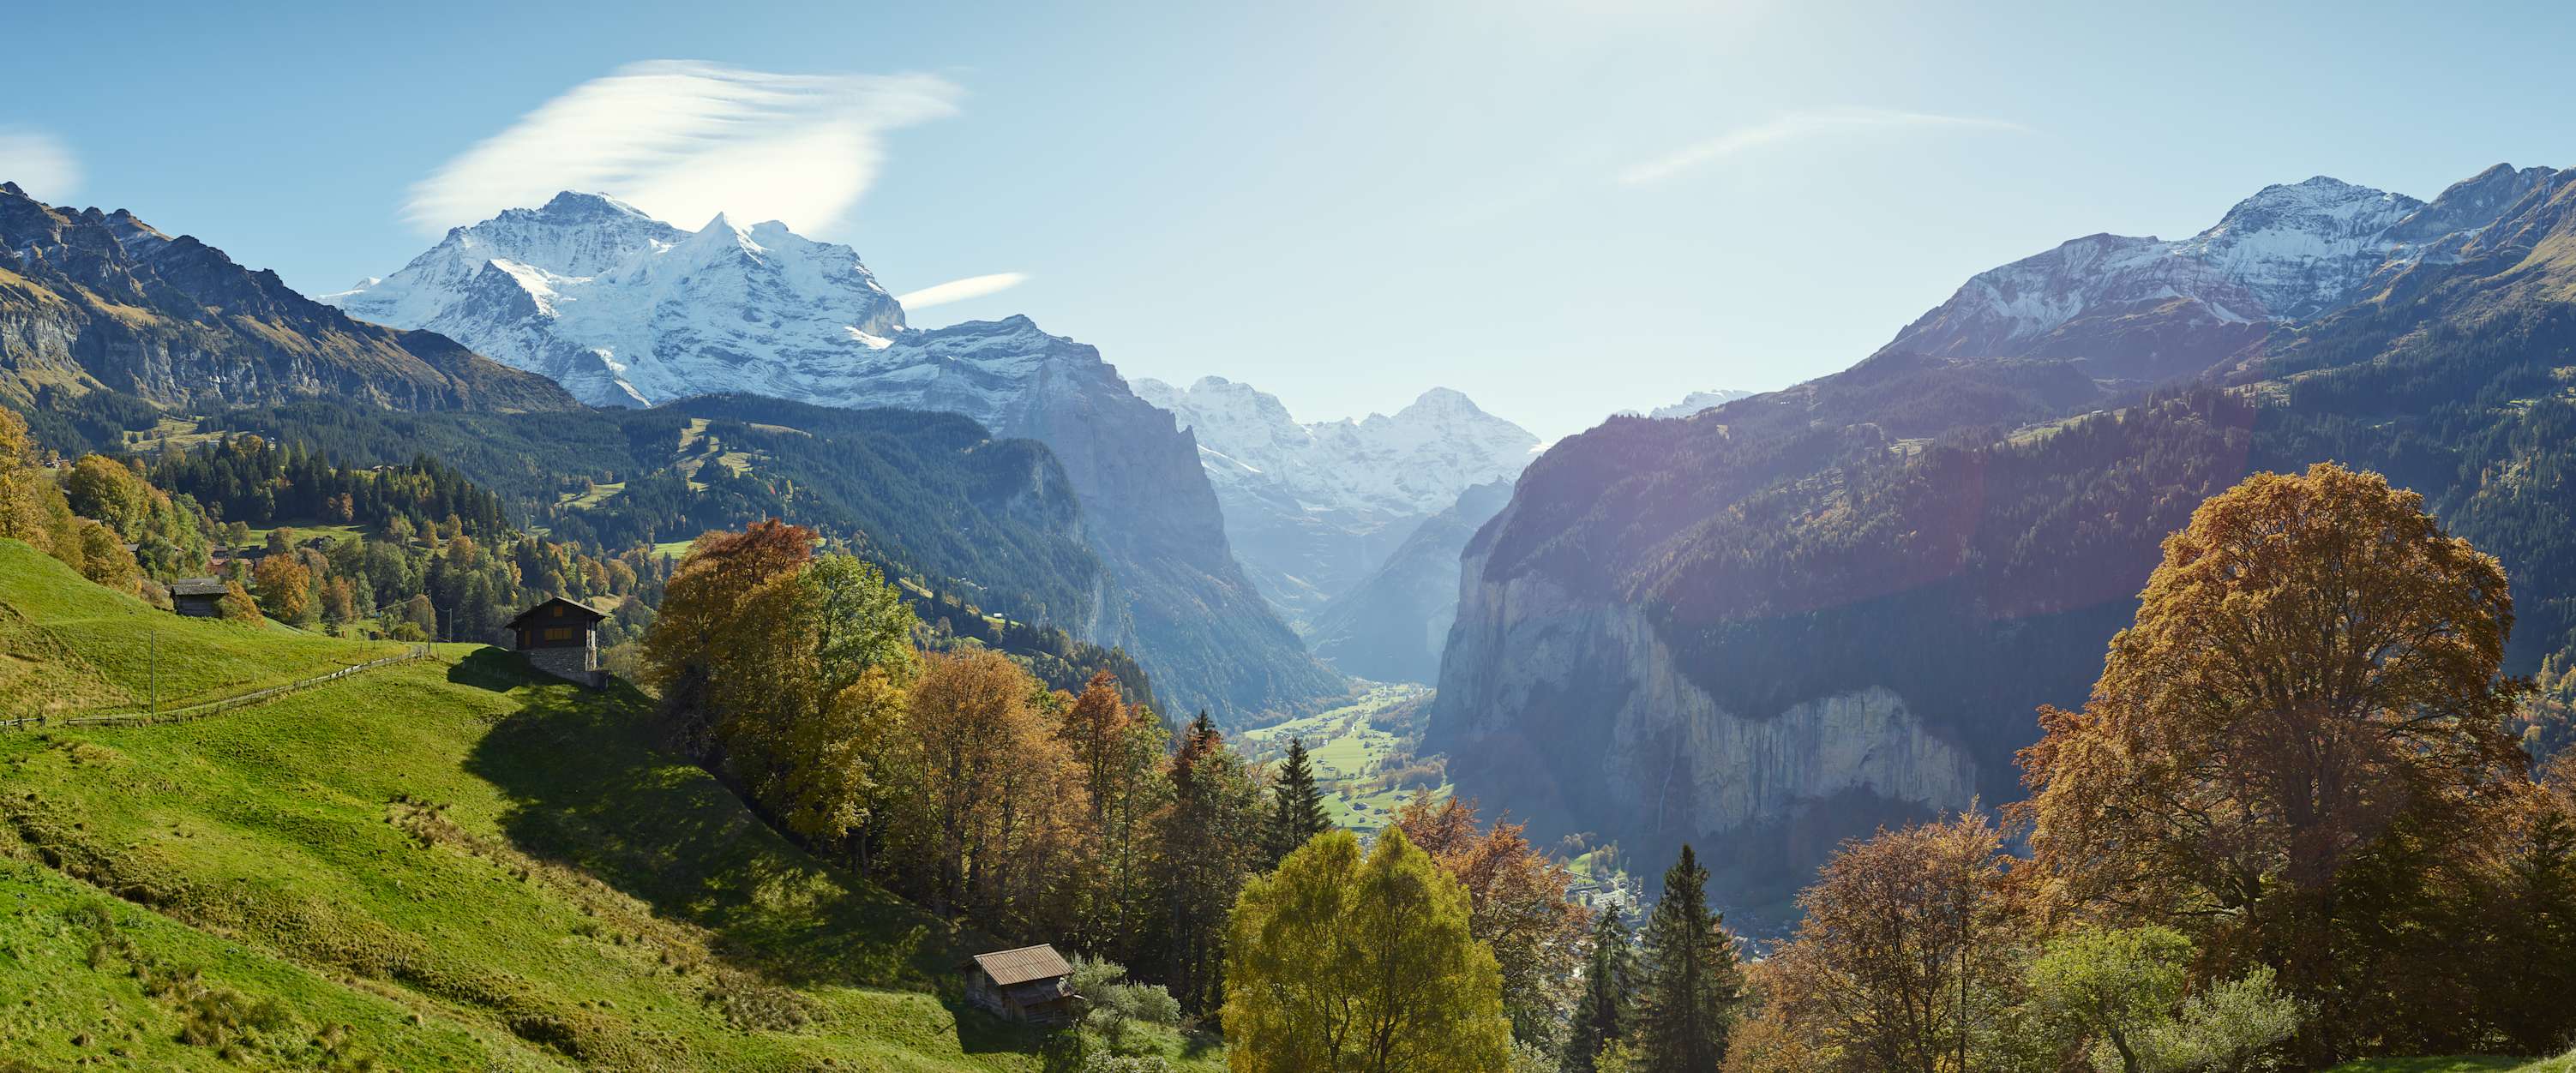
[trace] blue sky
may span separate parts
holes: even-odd
[[[586,14],[555,4],[191,5],[43,4],[10,14],[12,88],[0,113],[0,169],[51,202],[131,208],[318,293],[391,271],[432,242],[438,211],[459,212],[504,180],[588,172],[553,127],[470,158],[540,108],[646,61],[685,60],[742,72],[815,77],[854,112],[781,119],[782,154],[724,179],[754,205],[784,204],[824,222],[799,228],[853,246],[893,291],[1011,272],[1018,285],[917,312],[923,325],[1025,312],[1049,329],[1096,345],[1127,374],[1185,381],[1210,372],[1269,388],[1309,420],[1393,409],[1431,385],[1454,387],[1549,438],[1704,387],[1774,388],[1850,365],[1977,271],[2089,232],[2186,235],[2259,186],[2325,174],[2426,197],[2492,163],[2576,165],[2563,53],[2576,17],[2558,6],[1835,4],[1317,1],[1299,4],[624,4]],[[673,205],[725,199],[700,168]]]

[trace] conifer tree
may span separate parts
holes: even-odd
[[[1619,907],[1614,903],[1597,912],[1585,974],[1585,989],[1575,1008],[1562,1068],[1567,1073],[1594,1073],[1601,1051],[1625,1038],[1632,1023],[1630,992],[1635,976],[1635,953]]]
[[[1709,909],[1704,891],[1709,872],[1697,862],[1694,851],[1685,843],[1676,864],[1666,873],[1662,897],[1649,918],[1644,945],[1643,984],[1636,1035],[1644,1073],[1704,1073],[1717,1069],[1724,1056],[1729,1025],[1742,993],[1742,974],[1731,937],[1724,931],[1721,918]]]
[[[1279,770],[1271,811],[1266,820],[1265,838],[1269,865],[1274,869],[1288,855],[1331,827],[1309,757],[1301,739],[1292,738],[1286,757]]]

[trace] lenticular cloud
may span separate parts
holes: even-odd
[[[410,189],[403,215],[429,234],[487,218],[508,207],[539,205],[563,189],[609,193],[660,219],[695,224],[723,211],[744,220],[778,219],[805,233],[830,226],[848,212],[871,183],[882,159],[882,132],[953,113],[959,92],[953,84],[931,75],[781,75],[692,61],[651,61],[576,86],[448,162]]]

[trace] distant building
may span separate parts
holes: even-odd
[[[1071,966],[1051,945],[1039,945],[977,955],[964,967],[967,999],[975,1005],[1003,1017],[1024,1022],[1055,1023],[1070,1020],[1076,1013],[1080,997],[1070,984]]]
[[[594,688],[605,687],[607,676],[599,661],[597,646],[597,627],[606,614],[579,602],[555,596],[520,613],[506,625],[513,649],[526,656],[538,670]]]
[[[182,578],[171,583],[168,588],[175,613],[193,617],[217,618],[222,616],[221,601],[228,591],[223,579],[216,577]]]

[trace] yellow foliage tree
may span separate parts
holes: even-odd
[[[1392,826],[1364,859],[1354,835],[1338,831],[1319,836],[1288,856],[1276,872],[1247,884],[1229,921],[1224,1021],[1233,1073],[1497,1073],[1507,1067],[1512,1031],[1502,1008],[1501,974],[1491,950],[1471,937],[1469,892]]]

